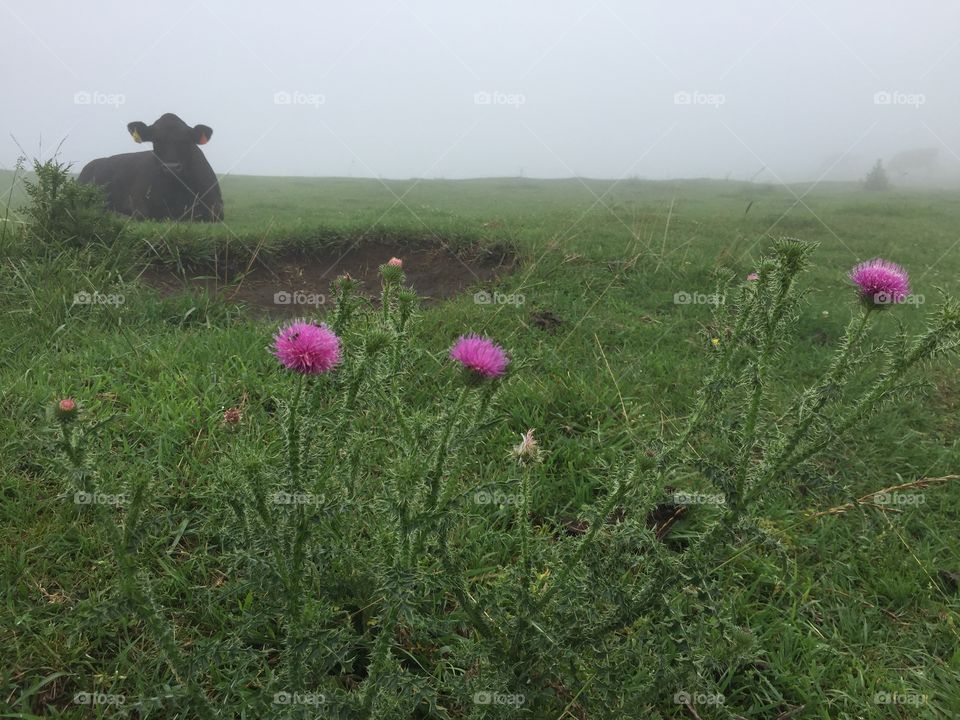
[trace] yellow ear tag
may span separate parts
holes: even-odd
[[[142,142],[141,138],[137,130],[135,130],[131,133],[134,140],[138,144]]]

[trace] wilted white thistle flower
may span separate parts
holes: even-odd
[[[521,442],[512,449],[512,455],[520,461],[534,461],[539,459],[539,446],[533,436],[534,429],[530,429],[521,435]]]

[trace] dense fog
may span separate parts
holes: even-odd
[[[951,184],[960,180],[960,97],[955,80],[960,62],[960,5],[943,1],[840,3],[817,0],[659,2],[538,0],[454,3],[437,0],[379,0],[354,3],[190,1],[150,6],[41,1],[0,3],[4,89],[0,167],[10,169],[21,154],[46,158],[56,151],[78,168],[92,158],[137,150],[125,126],[133,120],[150,124],[166,111],[215,130],[204,151],[218,174],[457,178],[490,176],[640,178],[711,177],[770,182],[858,180],[881,158],[895,184]]]

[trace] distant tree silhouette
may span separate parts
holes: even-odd
[[[863,183],[864,188],[868,190],[881,191],[888,189],[890,184],[887,174],[882,165],[882,160],[878,159],[873,167],[867,175]]]

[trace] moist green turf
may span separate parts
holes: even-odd
[[[871,331],[874,340],[902,325],[915,332],[942,289],[960,293],[960,204],[952,191],[893,191],[873,195],[850,185],[776,187],[719,181],[480,180],[431,181],[228,177],[222,183],[227,217],[224,226],[136,223],[128,241],[160,262],[208,263],[295,247],[390,238],[397,241],[514,247],[522,262],[494,289],[524,296],[523,305],[477,305],[471,292],[426,311],[418,334],[438,355],[464,330],[486,333],[506,346],[516,360],[516,378],[500,398],[503,424],[486,451],[499,454],[524,429],[534,427],[546,452],[549,481],[536,487],[535,514],[557,518],[572,515],[593,498],[604,468],[633,447],[677,426],[688,410],[704,370],[711,332],[709,306],[674,303],[675,293],[712,293],[711,271],[725,265],[745,276],[773,236],[788,235],[820,242],[812,270],[801,278],[810,295],[777,380],[784,396],[814,378],[828,360],[854,309],[844,273],[856,262],[880,255],[906,266],[924,303],[886,311]],[[207,297],[161,298],[135,281],[127,268],[95,273],[68,263],[34,275],[10,239],[0,244],[0,484],[0,597],[0,708],[52,717],[81,717],[88,709],[69,707],[73,693],[84,688],[132,695],[170,680],[158,651],[139,623],[117,611],[114,571],[103,534],[62,497],[67,488],[52,456],[53,431],[47,413],[55,398],[73,394],[91,417],[122,413],[124,427],[109,433],[110,451],[97,469],[106,492],[119,491],[138,477],[150,477],[158,510],[140,552],[161,582],[156,589],[189,644],[191,630],[216,631],[222,601],[209,591],[219,566],[203,542],[217,518],[202,511],[223,455],[239,440],[221,427],[221,411],[246,399],[245,442],[265,442],[265,456],[282,452],[257,434],[277,385],[277,371],[265,348],[275,325],[250,319],[241,308]],[[756,547],[737,555],[718,570],[720,586],[762,649],[753,671],[724,678],[727,710],[747,718],[769,718],[777,707],[806,705],[797,718],[960,717],[960,598],[945,576],[960,572],[960,481],[924,490],[924,501],[895,513],[862,508],[809,521],[803,511],[827,508],[899,482],[960,472],[957,438],[960,380],[955,359],[923,371],[928,386],[921,397],[884,410],[816,463],[814,472],[787,481],[766,512],[787,550],[788,562]],[[124,294],[119,306],[72,306],[73,294],[84,290]],[[926,695],[922,705],[895,707],[874,702],[879,692]],[[673,529],[677,539],[696,530],[696,512]],[[665,717],[688,717],[686,708],[668,704],[655,709]],[[561,321],[548,331],[535,321],[545,311]],[[12,175],[0,172],[3,190]]]

